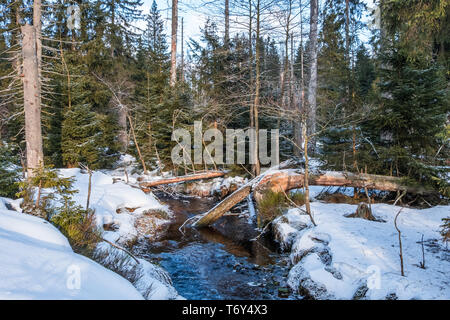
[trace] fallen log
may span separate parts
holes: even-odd
[[[224,176],[225,174],[224,172],[216,171],[209,171],[211,172],[206,172],[200,173],[184,176],[175,177],[147,182],[142,182],[139,184],[141,188],[149,188],[158,186],[163,185],[172,184],[176,183],[192,181],[206,179],[210,179]]]
[[[245,199],[250,193],[252,189],[251,185],[246,185],[237,190],[205,214],[197,221],[192,226],[199,227],[205,227],[215,222],[233,207],[237,204]]]
[[[405,184],[401,178],[386,176],[366,174],[357,174],[345,172],[324,172],[322,173],[309,173],[309,185],[320,186],[327,186],[348,187],[373,189],[383,191],[404,191],[408,193],[424,195],[435,193],[434,191],[418,186],[410,186]],[[254,191],[259,194],[266,190],[271,190],[275,192],[287,191],[298,188],[302,188],[304,184],[304,174],[293,170],[281,170],[265,176],[261,179],[259,183],[255,186]]]
[[[210,225],[216,221],[235,205],[242,201],[252,192],[254,193],[254,199],[258,202],[263,198],[263,193],[269,190],[276,192],[285,192],[293,189],[302,188],[304,184],[304,174],[296,170],[278,170],[272,172],[266,173],[256,178],[245,186],[237,190],[213,208],[201,216],[199,220],[192,225],[196,227],[204,227]],[[415,194],[431,194],[436,192],[419,186],[409,186],[404,184],[401,178],[386,176],[337,172],[325,172],[321,173],[309,174],[309,185],[324,186],[333,186],[363,188],[374,189],[384,191],[402,191]]]

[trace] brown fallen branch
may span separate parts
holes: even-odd
[[[137,264],[140,264],[139,260],[129,251],[126,249],[110,241],[103,238],[101,238],[101,240],[120,250],[124,251],[127,254],[132,258],[134,259]]]
[[[149,182],[141,182],[140,185],[141,188],[149,188],[158,186],[163,185],[172,184],[176,183],[192,181],[206,179],[210,179],[224,176],[225,174],[224,172],[216,171],[212,171],[208,172],[200,173],[184,176],[174,177],[170,178],[157,180]]]
[[[274,192],[285,192],[293,189],[302,188],[304,185],[304,174],[295,170],[279,170],[266,173],[254,179],[245,186],[239,189],[226,198],[215,207],[203,215],[193,226],[198,227],[204,227],[210,225],[216,221],[234,206],[243,200],[252,192],[256,201],[260,202],[265,191],[270,190]],[[401,178],[366,174],[358,174],[338,172],[324,172],[326,173],[309,174],[308,185],[325,186],[356,187],[363,189],[374,189],[384,191],[400,191],[417,194],[430,194],[435,192],[421,187],[403,185]]]
[[[197,221],[192,226],[199,227],[204,227],[209,225],[215,222],[233,207],[237,204],[245,199],[250,193],[252,188],[251,185],[247,185],[237,190],[205,214]]]

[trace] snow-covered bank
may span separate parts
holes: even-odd
[[[345,215],[355,212],[357,206],[345,204],[328,204],[314,201],[311,205],[317,227],[312,226],[307,216],[297,209],[292,209],[274,223],[274,230],[277,238],[287,250],[291,250],[291,261],[293,266],[290,272],[288,282],[292,289],[300,291],[317,299],[386,299],[390,298],[407,299],[450,299],[450,252],[440,240],[439,230],[443,218],[449,215],[450,206],[440,206],[423,210],[405,208],[397,220],[402,233],[403,253],[405,268],[405,277],[401,277],[400,268],[398,234],[394,226],[394,219],[400,207],[384,204],[372,205],[373,215],[386,221],[385,223],[345,217]],[[422,248],[420,242],[424,235],[425,261],[425,270],[418,265],[422,262]]]
[[[143,299],[142,295],[126,280],[120,276],[85,257],[74,253],[65,237],[54,227],[49,223],[39,218],[9,210],[2,206],[0,213],[0,299]]]
[[[105,231],[104,237],[110,241],[126,244],[128,241],[132,241],[140,235],[136,226],[137,219],[144,218],[145,214],[160,210],[170,213],[167,207],[163,205],[151,194],[145,194],[142,190],[135,188],[120,181],[115,184],[112,176],[108,174],[96,171],[92,176],[92,188],[90,202],[90,209],[94,209],[99,228],[107,225],[112,227],[115,231]],[[73,200],[80,205],[85,206],[88,194],[89,175],[81,173],[80,169],[60,169],[59,174],[63,177],[75,177],[73,188],[79,191],[73,196]],[[152,216],[147,214],[146,217],[151,217],[152,223],[148,226],[156,227],[168,222],[159,216]]]
[[[133,279],[134,288],[127,280],[94,262],[73,252],[67,240],[59,231],[46,221],[20,213],[19,201],[14,201],[2,198],[0,202],[1,218],[4,222],[0,222],[1,233],[0,240],[0,273],[1,277],[0,294],[12,298],[35,299],[60,298],[65,299],[143,299],[181,299],[172,285],[170,277],[162,268],[142,259],[137,263],[132,259],[123,259],[117,263],[122,270],[119,274],[126,274],[129,269],[135,268],[140,279]],[[153,239],[170,220],[171,214],[167,207],[163,205],[151,194],[146,194],[141,190],[121,182],[114,181],[110,171],[101,172],[95,171],[92,176],[90,203],[89,207],[94,210],[97,225],[103,232],[103,237],[109,241],[124,246],[135,241],[139,236]],[[77,169],[61,169],[57,171],[61,177],[74,177],[73,188],[79,191],[71,198],[79,205],[85,208],[88,195],[89,175]],[[65,290],[66,268],[73,265],[80,265],[84,288],[79,293]],[[121,251],[102,241],[97,247],[96,252],[103,257],[101,263],[108,260],[108,256],[125,255]],[[14,237],[15,233],[25,232],[26,237],[35,237],[36,245],[26,239]],[[131,289],[125,290],[109,278],[116,276]],[[24,288],[29,278],[33,278],[35,282],[31,284],[33,294],[27,292]],[[54,274],[50,277],[45,274],[54,266]],[[40,245],[41,241],[52,243],[44,246]],[[42,190],[43,194],[54,192],[51,190]],[[22,261],[26,261],[19,269],[17,265]],[[104,286],[103,283],[109,281],[112,285]],[[12,208],[17,211],[9,211],[7,207]],[[32,250],[39,246],[41,250]],[[30,254],[30,259],[25,257]],[[14,272],[15,268],[20,272]]]
[[[104,230],[103,237],[112,242],[124,245],[134,241],[139,237],[157,237],[158,233],[169,221],[171,214],[167,206],[161,204],[152,194],[148,194],[121,181],[114,181],[112,173],[95,171],[92,176],[91,183],[90,209],[94,209],[98,226],[103,229],[108,226],[108,230]],[[139,258],[141,276],[135,285],[146,299],[155,299],[160,300],[181,298],[171,284],[170,276],[161,268]],[[58,171],[62,177],[75,177],[74,188],[79,192],[73,196],[73,200],[84,207],[88,194],[89,174],[83,174],[79,169],[62,169]],[[102,251],[118,251],[107,244],[102,242],[96,249]],[[130,258],[125,267],[130,268],[136,263]],[[168,216],[162,217],[160,212],[164,212]]]

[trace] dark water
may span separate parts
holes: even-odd
[[[152,262],[159,264],[170,273],[173,283],[179,294],[188,299],[295,299],[299,298],[288,291],[285,283],[288,271],[288,257],[277,252],[277,247],[268,239],[262,237],[255,241],[248,241],[259,235],[253,226],[248,223],[247,219],[234,216],[224,217],[212,228],[206,228],[198,230],[193,228],[186,228],[183,235],[179,230],[184,221],[196,214],[206,212],[216,203],[211,199],[187,198],[165,198],[160,196],[160,200],[169,205],[176,217],[166,234],[157,242],[142,242],[136,249],[138,255]]]

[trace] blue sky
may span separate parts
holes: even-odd
[[[203,27],[207,19],[207,15],[204,6],[201,6],[202,0],[179,0],[179,22],[181,26],[181,18],[184,18],[185,41],[188,41],[190,37],[198,40],[200,36],[200,28]],[[156,0],[159,9],[162,17],[166,23],[165,28],[166,34],[170,35],[171,6],[172,0]],[[147,15],[154,0],[144,0],[142,7],[143,13]],[[373,0],[365,0],[369,7],[369,8],[373,6]],[[362,35],[363,41],[367,41],[369,35],[366,31],[366,35]],[[179,37],[181,37],[181,32],[179,32]]]

